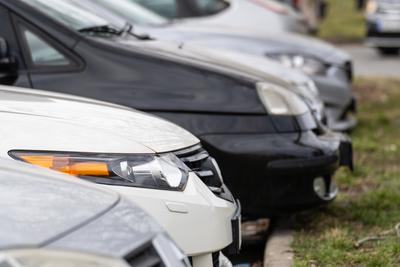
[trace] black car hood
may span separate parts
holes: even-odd
[[[57,239],[70,231],[83,225],[107,211],[119,200],[119,195],[96,189],[82,182],[73,183],[58,174],[21,163],[21,170],[13,168],[9,170],[9,165],[18,164],[12,161],[3,163],[3,160],[0,164],[0,249],[14,248],[24,246],[35,247],[42,246]]]
[[[116,38],[112,42],[102,39],[97,39],[97,41],[104,41],[109,44],[119,46],[129,50],[131,49],[136,52],[143,53],[147,56],[160,58],[194,67],[200,68],[224,75],[240,79],[245,82],[249,82],[253,83],[260,80],[260,75],[257,73],[250,70],[244,70],[234,66],[224,58],[213,55],[207,55],[207,52],[192,46],[188,47],[184,43],[180,43],[173,41],[158,40],[144,41],[139,41],[129,38]],[[277,81],[283,82],[277,76]]]
[[[335,65],[339,65],[346,61],[350,60],[350,56],[345,52],[325,42],[309,37],[296,34],[286,33],[272,34],[269,36],[255,36],[249,33],[227,32],[221,29],[220,32],[214,29],[212,32],[207,32],[198,28],[180,27],[173,24],[161,27],[139,27],[136,31],[146,33],[155,38],[166,40],[172,40],[195,44],[204,45],[210,48],[214,46],[232,49],[239,51],[244,51],[251,54],[264,55],[270,53],[299,53],[313,56],[327,63]]]

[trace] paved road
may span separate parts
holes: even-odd
[[[400,77],[400,55],[394,56],[383,56],[378,53],[375,49],[371,48],[361,45],[345,45],[340,47],[352,55],[354,61],[355,67],[355,75],[388,76],[396,76]]]

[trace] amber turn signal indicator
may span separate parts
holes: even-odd
[[[104,162],[98,162],[94,161],[92,162],[88,161],[80,162],[74,162],[67,156],[45,155],[33,155],[16,153],[15,156],[28,163],[38,166],[54,170],[68,174],[76,176],[109,176],[108,165]]]

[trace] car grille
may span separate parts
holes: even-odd
[[[227,199],[226,197],[227,189],[223,183],[220,170],[217,164],[213,158],[209,155],[207,151],[203,149],[201,145],[198,145],[182,150],[175,152],[175,155],[183,161],[191,171],[195,172],[200,179],[204,182],[213,193],[217,196],[233,202],[233,199]]]
[[[149,245],[139,250],[135,250],[135,252],[129,255],[125,258],[129,265],[133,267],[165,267],[165,266],[161,258],[156,250],[153,245]]]

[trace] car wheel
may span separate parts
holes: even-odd
[[[395,55],[399,54],[399,52],[400,48],[394,47],[396,48],[390,47],[378,47],[378,51],[383,55]]]

